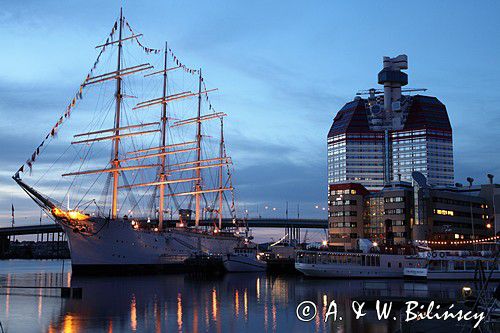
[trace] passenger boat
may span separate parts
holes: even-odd
[[[492,280],[500,280],[500,272],[498,259],[490,253],[484,252],[454,251],[435,251],[429,253],[424,267],[416,268],[409,268],[404,271],[405,278],[415,279],[440,280],[470,280],[488,278]]]
[[[297,251],[295,268],[306,276],[314,277],[333,278],[403,278],[404,268],[419,268],[425,265],[426,260],[416,255],[404,255],[380,253],[335,252],[323,251],[302,251]]]
[[[248,245],[246,246],[236,247],[233,253],[229,253],[223,256],[223,264],[225,268],[228,272],[261,272],[266,270],[267,266],[267,261],[261,260],[260,256],[257,252],[257,246]]]

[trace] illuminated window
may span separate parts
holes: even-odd
[[[454,216],[454,212],[449,210],[435,209],[434,212],[435,214],[449,216]]]

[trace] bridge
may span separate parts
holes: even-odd
[[[293,219],[271,218],[249,218],[245,220],[250,228],[303,228],[324,229],[328,228],[328,222],[324,219]],[[11,227],[6,227],[0,228],[0,237],[7,237],[21,235],[36,235],[58,233],[63,231],[60,226],[56,224],[35,224],[30,225]],[[200,220],[200,226],[213,226],[216,221],[210,220]],[[223,227],[230,227],[234,226],[232,219],[223,219],[222,223]],[[175,221],[167,221],[167,226],[174,226]]]

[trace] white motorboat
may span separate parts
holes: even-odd
[[[236,247],[233,253],[229,253],[223,256],[223,262],[225,269],[229,272],[261,272],[267,270],[267,263],[263,260],[260,259],[260,256],[257,252],[257,246],[244,246],[242,247]]]

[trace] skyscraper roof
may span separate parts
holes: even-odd
[[[435,97],[418,95],[412,97],[412,102],[407,119],[405,123],[404,129],[407,130],[428,128],[444,130],[445,131],[451,131],[451,124],[447,112],[446,106]]]
[[[354,100],[345,104],[343,108],[339,111],[335,117],[332,125],[328,134],[328,138],[339,134],[351,132],[356,133],[366,132],[370,131],[369,125],[365,108],[365,99],[358,98]]]
[[[419,95],[407,96],[411,101],[403,130],[425,129],[426,128],[448,131],[452,130],[449,118],[447,112],[446,106],[435,97]],[[330,137],[345,133],[360,133],[371,132],[370,125],[367,114],[369,110],[366,109],[367,99],[358,98],[345,104],[343,108],[338,112],[330,129],[328,135]]]

